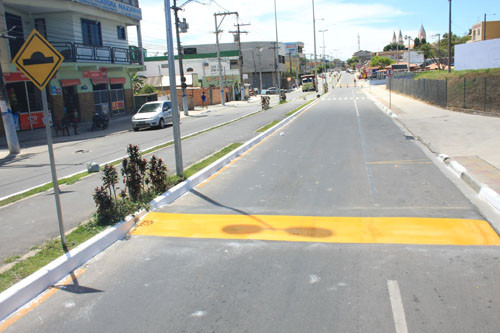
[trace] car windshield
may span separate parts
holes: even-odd
[[[304,83],[306,83],[313,82],[313,78],[312,78],[308,77],[310,78],[305,78],[301,81]]]
[[[144,113],[157,112],[161,110],[161,103],[154,103],[150,104],[146,104],[142,106],[138,113]]]

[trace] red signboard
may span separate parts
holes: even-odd
[[[83,77],[86,78],[102,78],[102,72],[100,71],[84,71],[83,73]]]
[[[31,120],[33,128],[43,128],[45,127],[44,120],[43,111],[38,111],[40,112],[31,112]],[[21,113],[20,115],[19,113],[21,131],[22,130],[27,130],[31,129],[30,122],[30,118],[29,113]]]
[[[112,102],[112,110],[119,110],[124,109],[124,101],[114,101],[116,102]]]
[[[12,72],[10,73],[4,73],[4,77],[6,82],[27,81],[29,81],[29,79],[24,73],[20,72]]]
[[[61,86],[64,87],[79,85],[81,84],[81,83],[80,79],[69,79],[65,80],[61,80]]]
[[[124,78],[110,78],[110,83],[113,84],[124,84],[126,83],[126,79]]]
[[[92,78],[92,82],[94,85],[101,84],[105,84],[109,82],[109,79],[107,78]]]

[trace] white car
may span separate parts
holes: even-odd
[[[150,102],[143,104],[136,114],[132,118],[132,122],[133,130],[137,131],[142,128],[156,127],[160,128],[164,128],[167,123],[172,123],[173,119],[172,112],[172,106],[170,101],[157,101],[153,102]]]

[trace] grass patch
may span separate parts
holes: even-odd
[[[15,261],[20,258],[22,257],[18,256],[11,256],[13,257],[9,257],[5,259],[4,259],[3,263],[5,264],[9,264]]]
[[[41,246],[39,252],[33,256],[16,264],[9,270],[1,274],[0,275],[0,293],[28,276],[60,256],[64,254],[61,244],[59,239],[54,239]],[[102,226],[98,226],[95,222],[91,221],[88,223],[82,224],[66,236],[68,248],[71,249],[75,247],[94,236],[106,228]]]
[[[450,79],[454,79],[458,78],[459,79],[464,77],[485,76],[492,76],[496,77],[500,76],[500,68],[494,68],[492,69],[470,70],[456,71],[452,70],[449,74],[447,70],[435,71],[431,71],[427,72],[419,73],[415,76],[415,79],[430,79],[445,80],[446,78]]]
[[[195,164],[186,169],[184,173],[186,178],[190,177],[196,173],[217,160],[223,156],[236,149],[242,145],[242,143],[234,143],[230,145],[225,147],[219,151],[207,158],[198,163]]]
[[[45,184],[35,188],[31,189],[28,191],[15,195],[0,201],[0,207],[7,205],[28,197],[32,196],[36,194],[45,192],[53,188],[53,183],[48,183],[50,184]],[[70,185],[75,183],[82,178],[90,174],[86,171],[77,174],[70,177],[59,179],[58,183],[61,185],[65,184]]]
[[[263,132],[272,127],[281,121],[279,120],[275,120],[270,123],[256,130],[256,132],[260,132],[259,133]]]
[[[287,116],[287,117],[292,115],[299,111],[303,108],[310,104],[311,103],[317,99],[313,99],[315,100],[310,100],[310,101],[304,104],[289,112],[284,115]]]

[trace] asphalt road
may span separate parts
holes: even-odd
[[[315,105],[211,179],[158,213],[146,217],[147,222],[135,230],[129,240],[119,242],[86,264],[72,284],[57,287],[58,291],[32,306],[25,316],[9,325],[6,332],[42,331],[65,332],[112,331],[199,332],[499,332],[500,326],[497,315],[500,310],[500,287],[498,283],[500,251],[499,247],[460,245],[450,234],[460,233],[460,239],[485,236],[476,226],[484,219],[476,208],[434,164],[415,141],[410,138],[357,89],[336,88]],[[406,234],[391,234],[388,225],[396,229],[407,227]],[[447,245],[425,244],[427,239],[436,239]],[[342,235],[353,240],[340,243],[334,238]],[[354,232],[351,227],[359,224],[365,228]],[[230,223],[222,228],[213,227],[225,221]],[[245,219],[245,224],[231,223]]]
[[[58,236],[59,232],[53,191],[48,191],[0,208],[0,262],[9,257],[26,254],[30,249]],[[126,123],[127,130],[112,133],[102,137],[95,137],[80,141],[61,143],[55,150],[56,161],[60,167],[59,177],[65,171],[69,173],[79,171],[83,168],[86,160],[105,162],[125,155],[128,143],[138,144],[141,150],[172,140],[172,127],[161,130],[156,129],[133,132]],[[255,130],[277,119],[282,119],[284,114],[305,103],[302,92],[298,91],[289,95],[290,102],[240,120],[228,125],[186,140],[182,144],[184,166],[187,167],[203,159],[224,147],[235,142],[244,142],[256,135]],[[61,194],[62,210],[65,230],[69,230],[88,220],[96,210],[92,196],[94,189],[102,184],[100,174],[93,174],[73,184],[61,186]],[[40,177],[50,177],[47,152],[43,151],[29,158],[30,162],[18,161],[13,164],[2,166],[2,182],[18,186],[21,190],[28,180],[31,187]],[[182,122],[183,135],[209,128],[256,111],[261,106],[256,104],[245,107],[234,108],[203,114],[197,117],[184,118]],[[171,172],[175,173],[175,160],[174,147],[170,146],[153,153],[163,159]],[[16,182],[16,178],[26,173],[34,173],[30,179]],[[75,154],[75,149],[88,151],[89,157],[84,157],[82,153]],[[45,159],[44,163],[36,166],[32,160]],[[10,179],[7,174],[16,172]],[[61,159],[69,162],[60,164]],[[315,98],[311,93],[307,98]]]

